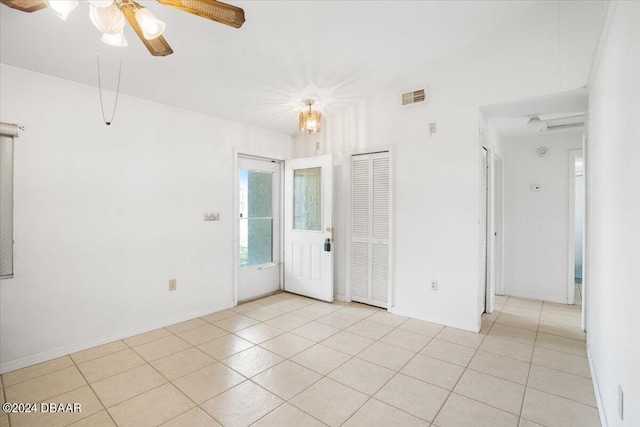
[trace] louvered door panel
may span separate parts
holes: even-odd
[[[486,291],[487,269],[487,204],[488,182],[488,157],[486,148],[482,148],[481,152],[480,167],[481,171],[480,182],[480,204],[479,209],[480,213],[479,226],[479,232],[480,238],[479,244],[480,248],[479,255],[479,284],[482,290],[480,293],[479,307],[484,307],[485,299],[483,296]]]
[[[372,156],[372,236],[373,239],[381,239],[388,240],[389,234],[390,204],[389,206],[390,197],[389,184],[390,182],[388,153],[381,153]]]
[[[371,304],[380,306],[387,307],[389,282],[389,248],[388,244],[372,244],[371,283]]]
[[[353,158],[352,177],[352,228],[353,238],[369,239],[370,227],[370,159],[366,156],[356,156]]]
[[[369,260],[369,244],[361,242],[354,242],[352,246],[351,278],[352,294],[352,299],[355,301],[368,303],[370,299],[369,286],[369,269],[370,265]]]

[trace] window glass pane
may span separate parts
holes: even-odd
[[[8,136],[2,135],[0,138],[0,277],[4,276],[7,277],[13,275],[13,138]]]
[[[294,200],[293,225],[295,230],[301,230],[320,231],[322,226],[321,221],[322,204],[321,195],[321,187],[322,167],[314,167],[316,168],[298,169],[294,170]]]
[[[272,173],[268,172],[260,172],[248,171],[248,208],[248,218],[263,217],[272,217]]]
[[[261,218],[257,219],[251,218],[240,218],[240,266],[243,267],[268,263],[273,261],[272,245],[273,231],[273,218]]]

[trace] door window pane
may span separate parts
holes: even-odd
[[[272,200],[273,190],[272,173],[240,169],[240,267],[269,263],[273,261],[273,225]]]
[[[321,182],[322,174],[322,167],[313,167],[315,168],[299,169],[294,170],[294,174],[293,225],[294,229],[299,230],[320,231],[322,226],[321,222],[322,202]]]

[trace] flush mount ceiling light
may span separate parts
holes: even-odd
[[[314,100],[310,99],[305,100],[305,104],[309,106],[308,111],[301,111],[299,115],[299,125],[302,132],[310,133],[320,132],[321,128],[321,113],[318,111],[312,111],[311,107],[314,103]]]
[[[540,132],[546,130],[546,122],[542,121],[539,117],[539,115],[535,114],[537,115],[533,115],[529,116],[529,119],[527,123],[527,127],[532,130]]]
[[[126,20],[153,56],[169,56],[173,51],[162,35],[166,25],[154,16],[149,10],[132,0],[89,0],[90,8],[90,18],[96,28],[105,36],[101,38],[105,43],[120,46],[126,46],[122,32]],[[214,0],[156,0],[158,3],[227,25],[237,28],[241,27],[245,21],[243,9]],[[34,12],[48,7],[59,17],[64,20],[78,5],[78,0],[0,0],[6,6],[25,12]]]

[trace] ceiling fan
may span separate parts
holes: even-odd
[[[166,56],[174,52],[161,34],[164,29],[164,23],[158,20],[144,7],[132,0],[89,0],[91,7],[90,17],[95,26],[103,33],[103,41],[118,46],[126,46],[123,33],[125,19],[153,56]],[[214,0],[156,0],[158,3],[227,25],[239,29],[245,21],[243,9]],[[78,4],[78,0],[0,0],[1,3],[11,8],[30,13],[49,7],[62,19],[66,19],[67,14]]]

